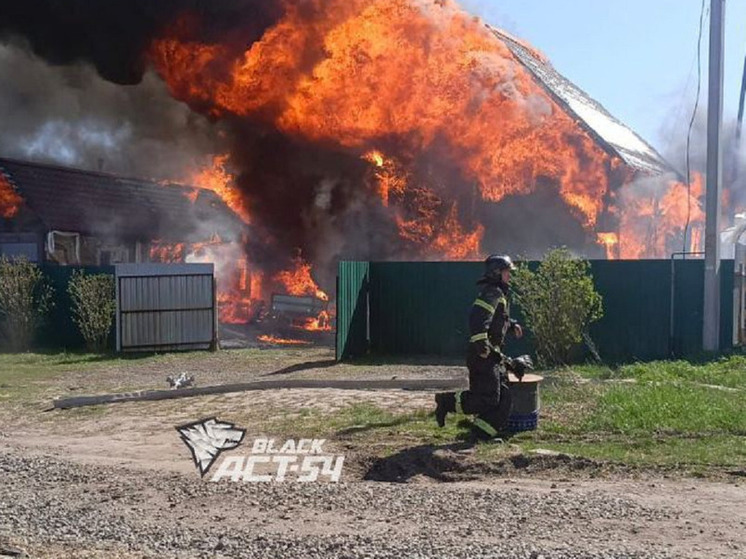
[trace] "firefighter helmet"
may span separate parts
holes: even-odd
[[[493,254],[488,257],[485,261],[485,279],[492,279],[496,280],[500,278],[503,270],[515,270],[515,266],[509,256]]]

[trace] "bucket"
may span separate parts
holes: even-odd
[[[539,386],[544,377],[532,374],[526,374],[520,382],[513,374],[509,374],[509,386],[511,398],[511,411],[508,421],[508,430],[514,433],[526,431],[537,430],[540,406]]]

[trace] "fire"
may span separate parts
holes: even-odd
[[[388,207],[391,196],[399,198],[404,194],[407,189],[408,183],[408,176],[406,172],[398,167],[392,159],[385,159],[382,153],[377,150],[373,150],[363,155],[363,159],[372,163],[375,167],[374,178],[377,186],[376,191],[384,206]]]
[[[316,318],[308,318],[304,320],[294,322],[293,326],[299,329],[311,332],[327,332],[332,330],[332,326],[330,313],[328,311],[322,310]]]
[[[311,265],[307,263],[298,255],[293,261],[293,268],[278,273],[274,278],[275,282],[279,283],[289,295],[298,296],[313,296],[324,301],[329,301],[328,295],[320,289],[311,276]]]
[[[609,232],[602,232],[597,235],[598,242],[604,246],[606,250],[607,259],[611,260],[618,259],[618,253],[619,237],[617,233]]]
[[[172,263],[178,263],[184,261],[186,247],[185,243],[170,243],[160,240],[154,240],[151,244],[149,251],[149,258],[151,262]]]
[[[0,173],[0,217],[7,219],[11,219],[17,215],[20,209],[22,203],[22,199],[20,196],[2,173]]]
[[[175,97],[212,117],[258,123],[294,139],[328,145],[371,163],[367,186],[390,216],[407,251],[429,258],[468,259],[480,257],[485,225],[476,222],[471,207],[497,203],[513,195],[529,195],[545,184],[554,189],[586,231],[604,247],[609,257],[633,258],[666,256],[672,238],[683,231],[684,208],[691,207],[693,232],[697,231],[701,210],[698,197],[676,182],[654,193],[640,192],[633,186],[640,177],[628,176],[622,187],[610,178],[624,163],[607,152],[535,79],[530,70],[515,58],[503,39],[448,0],[424,3],[419,0],[307,0],[301,3],[285,1],[282,14],[260,39],[243,49],[192,40],[186,27],[178,24],[150,46],[149,58]],[[249,223],[245,201],[232,185],[227,156],[220,156],[193,182],[216,192]],[[273,280],[286,286],[289,293],[327,298],[310,276],[310,265],[298,261],[293,269],[279,273]],[[596,232],[600,218],[608,213],[618,221],[618,232]],[[540,62],[547,62],[541,53],[522,42]]]
[[[220,196],[223,200],[246,224],[250,224],[250,217],[243,198],[239,190],[235,185],[235,178],[227,169],[229,159],[229,155],[219,155],[213,157],[212,166],[204,168],[193,176],[190,181],[194,186],[202,189],[211,190]],[[197,198],[198,192],[194,194],[193,202]]]
[[[274,336],[268,335],[262,335],[256,338],[259,342],[275,345],[312,345],[312,342],[303,340],[293,339],[289,339],[279,338]]]
[[[220,321],[224,323],[246,323],[254,316],[256,306],[262,299],[262,274],[251,270],[242,243],[223,243],[217,235],[213,240],[203,243],[194,243],[186,258],[186,262],[210,262],[215,264],[215,273],[217,281],[217,297],[220,315]]]
[[[634,259],[660,257],[682,249],[681,245],[671,247],[671,240],[681,236],[689,214],[691,241],[690,250],[698,250],[700,238],[699,231],[704,223],[705,216],[699,201],[703,193],[703,177],[699,174],[695,174],[690,188],[680,182],[673,180],[661,184],[659,180],[651,179],[634,183],[620,190],[618,204],[620,208],[620,240],[619,247],[622,259]]]
[[[261,272],[251,270],[242,245],[238,243],[224,243],[217,235],[208,241],[193,243],[170,243],[158,240],[152,243],[149,252],[149,261],[168,263],[189,262],[214,264],[217,284],[217,297],[220,320],[223,323],[245,323],[252,319],[263,296],[262,288],[263,276]]]
[[[328,142],[369,156],[384,177],[389,177],[383,156],[374,145],[383,137],[398,137],[401,151],[414,154],[428,152],[457,169],[465,180],[477,184],[482,200],[498,202],[508,195],[531,193],[541,177],[553,178],[561,195],[588,228],[594,226],[608,189],[607,169],[611,158],[566,114],[490,31],[448,0],[425,7],[409,0],[310,0],[302,6],[286,3],[285,15],[255,43],[237,57],[228,49],[167,36],[153,44],[150,57],[176,97],[194,104],[209,104],[211,113],[267,120],[280,131],[310,140]],[[380,182],[383,204],[397,184],[383,177]],[[451,204],[445,204],[432,226],[449,214]]]

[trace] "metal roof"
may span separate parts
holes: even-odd
[[[0,170],[24,200],[27,207],[51,230],[60,230],[113,238],[144,239],[161,239],[170,241],[203,240],[216,233],[224,240],[233,240],[246,228],[236,214],[212,191],[182,185],[121,177],[106,173],[88,171],[66,167],[0,158]],[[193,203],[189,196],[194,195],[196,189],[197,196]]]
[[[487,25],[488,29],[505,44],[518,61],[531,72],[535,79],[551,96],[568,113],[602,145],[607,152],[618,157],[628,166],[635,171],[651,175],[666,174],[676,172],[655,149],[630,128],[610,114],[603,106],[593,99],[588,94],[562,75],[545,59],[513,37],[503,31]]]

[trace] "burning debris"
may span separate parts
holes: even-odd
[[[66,15],[66,33],[49,24],[61,18],[57,2],[36,0],[0,8],[0,36],[17,42],[22,36],[33,51],[53,64],[92,64],[106,81],[151,86],[156,73],[173,99],[187,104],[201,128],[215,126],[211,165],[195,167],[191,161],[174,180],[195,186],[187,196],[197,202],[206,190],[216,194],[239,216],[246,229],[239,239],[155,239],[149,257],[160,261],[216,261],[222,319],[228,323],[264,319],[274,311],[273,294],[329,301],[324,289],[333,286],[337,259],[473,259],[497,249],[535,256],[560,243],[591,257],[626,258],[662,257],[680,247],[687,214],[696,247],[702,220],[699,177],[689,189],[656,151],[556,71],[545,57],[524,43],[469,16],[450,0],[276,0],[261,2],[234,0],[209,6],[197,1],[114,0],[94,9],[81,0]],[[333,306],[291,321],[296,328],[324,331],[333,323]]]

